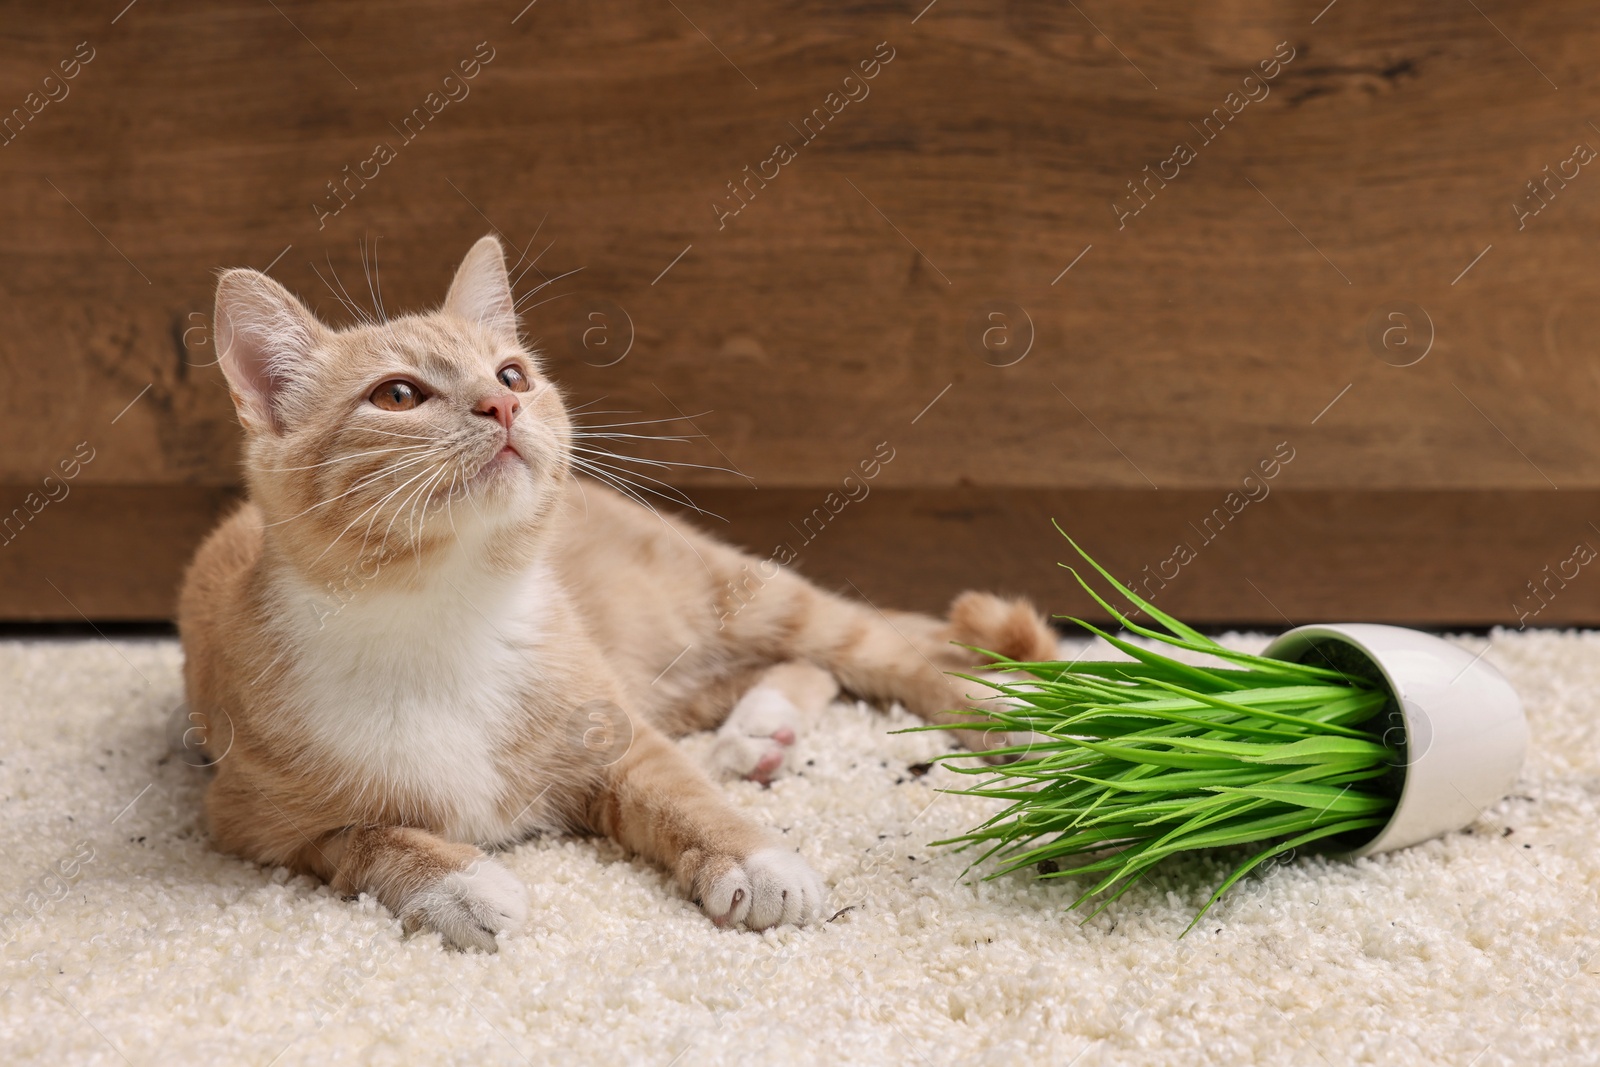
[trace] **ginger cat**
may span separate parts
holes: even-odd
[[[216,770],[205,799],[210,834],[221,850],[324,878],[342,893],[371,893],[410,929],[432,928],[452,947],[488,950],[526,918],[525,888],[484,850],[510,846],[538,831],[602,833],[667,870],[715,923],[756,929],[817,919],[825,887],[801,857],[732,809],[668,738],[722,725],[721,759],[760,781],[778,771],[802,708],[823,706],[841,688],[875,702],[898,701],[926,719],[969,704],[967,688],[942,672],[978,663],[953,640],[1023,659],[1053,656],[1052,631],[1028,604],[970,592],[955,600],[949,620],[879,610],[826,592],[782,568],[735,612],[730,592],[755,559],[576,473],[602,433],[576,425],[534,353],[522,344],[501,244],[486,236],[468,252],[439,310],[332,330],[278,283],[253,270],[230,270],[219,278],[215,314],[217,351],[245,433],[249,500],[204,542],[186,576],[179,609],[188,702]]]

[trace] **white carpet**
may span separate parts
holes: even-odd
[[[0,642],[0,891],[17,936],[0,950],[0,1062],[61,1064],[718,1063],[1068,1064],[1466,1064],[1600,1062],[1597,810],[1600,788],[1600,633],[1495,635],[1490,656],[1523,692],[1532,724],[1532,753],[1516,796],[1487,811],[1472,832],[1354,864],[1305,857],[1240,884],[1185,941],[1175,938],[1229,866],[1226,856],[1170,864],[1086,926],[1064,910],[1072,888],[1013,877],[976,888],[959,880],[965,860],[927,843],[978,822],[988,804],[934,792],[957,775],[908,771],[940,749],[937,736],[885,734],[908,720],[837,704],[797,745],[802,777],[728,787],[733,802],[788,833],[831,886],[831,924],[759,935],[716,930],[653,871],[592,840],[537,840],[506,857],[530,888],[532,921],[495,956],[448,953],[433,935],[403,940],[396,922],[372,902],[346,903],[322,886],[212,853],[198,829],[203,772],[165,755],[163,725],[181,690],[174,641]],[[48,876],[63,860],[76,876],[63,885]]]

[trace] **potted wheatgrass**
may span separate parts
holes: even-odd
[[[945,754],[951,769],[987,780],[958,792],[1007,802],[1001,811],[966,834],[939,843],[983,850],[972,864],[997,861],[988,879],[1029,867],[1046,879],[1079,878],[1089,883],[1072,908],[1104,893],[1096,915],[1163,859],[1196,849],[1244,846],[1254,850],[1212,894],[1193,922],[1249,871],[1275,856],[1308,846],[1356,857],[1412,844],[1465,826],[1512,788],[1526,749],[1527,729],[1518,695],[1490,663],[1432,635],[1391,625],[1355,624],[1298,627],[1279,637],[1259,656],[1228,649],[1150,604],[1118,581],[1068,538],[1074,549],[1115,592],[1162,629],[1142,626],[1106,600],[1077,570],[1067,567],[1089,595],[1129,633],[1216,661],[1216,666],[1186,663],[1075,618],[1069,619],[1132,658],[1122,661],[1023,662],[998,658],[985,669],[1022,677],[1009,682],[963,675],[999,693],[964,720],[921,729],[1003,730],[1016,743],[984,753],[1001,764],[962,765],[971,753]]]

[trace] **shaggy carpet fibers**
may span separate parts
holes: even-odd
[[[395,919],[370,900],[346,901],[315,882],[214,853],[198,819],[206,772],[165,753],[165,720],[180,700],[179,652],[173,640],[0,642],[0,898],[0,1062],[60,1064],[591,1063],[1197,1064],[1467,1064],[1600,1062],[1596,822],[1600,791],[1600,634],[1502,633],[1459,641],[1487,653],[1524,694],[1533,732],[1529,761],[1513,796],[1487,810],[1469,831],[1354,864],[1303,855],[1243,881],[1188,938],[1177,936],[1240,853],[1172,861],[1086,925],[1066,910],[1075,887],[1014,877],[972,885],[961,856],[928,844],[979,822],[990,803],[937,792],[961,779],[925,762],[943,747],[940,735],[887,733],[910,720],[837,703],[799,739],[794,773],[767,789],[741,782],[726,787],[732,802],[793,841],[832,887],[828,923],[759,934],[716,930],[657,873],[602,841],[532,840],[504,857],[530,888],[532,920],[494,956],[446,952],[435,934],[404,938]],[[683,742],[697,756],[710,747],[704,735]],[[1258,650],[1264,639],[1243,635],[1228,642]]]

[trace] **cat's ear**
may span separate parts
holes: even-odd
[[[218,283],[214,314],[216,350],[239,416],[246,429],[278,433],[284,429],[284,387],[303,374],[304,365],[327,330],[289,290],[262,273],[242,268],[223,272]]]
[[[457,270],[443,305],[443,310],[486,328],[497,338],[510,345],[518,345],[516,309],[504,256],[499,240],[493,236],[484,236],[473,245]]]

